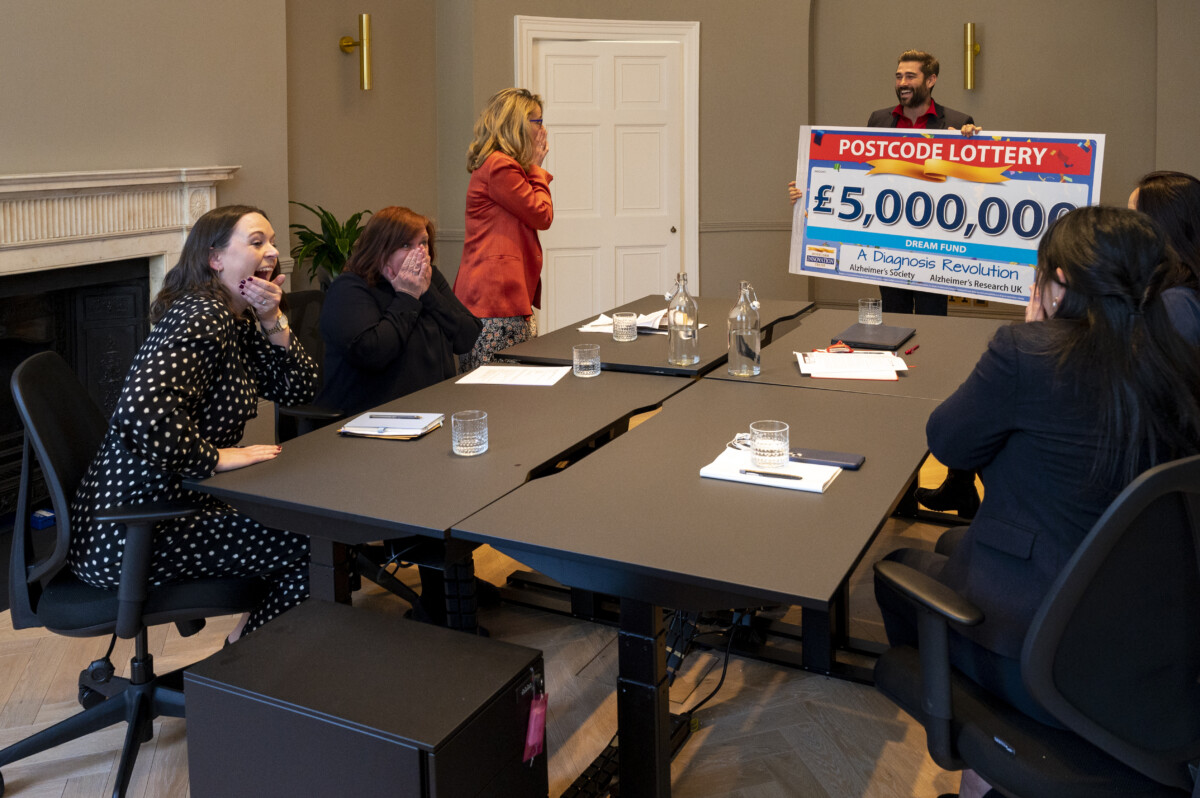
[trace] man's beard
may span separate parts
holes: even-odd
[[[929,90],[927,86],[913,86],[908,88],[912,93],[907,103],[901,95],[902,89],[897,89],[896,94],[902,106],[913,108],[923,108],[928,105],[930,94]]]

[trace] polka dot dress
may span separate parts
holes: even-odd
[[[258,395],[285,405],[310,401],[317,387],[317,367],[294,338],[289,348],[271,346],[250,317],[235,318],[223,302],[193,295],[176,301],[154,327],[135,359],[101,448],[84,478],[72,506],[73,532],[69,562],[74,574],[93,586],[115,588],[119,580],[125,534],[115,525],[95,522],[95,511],[117,505],[182,500],[202,508],[200,515],[162,523],[155,529],[151,576],[154,585],[209,576],[261,576],[270,585],[268,594],[252,612],[244,631],[251,631],[308,597],[308,537],[266,528],[210,496],[182,489],[182,478],[213,475],[218,461],[218,449],[237,445],[247,421],[257,415]]]

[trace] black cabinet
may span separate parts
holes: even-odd
[[[531,700],[544,683],[540,651],[333,603],[310,600],[188,670],[185,676],[190,781],[192,798],[375,795],[451,798],[547,796],[546,753],[526,764],[522,760]]]

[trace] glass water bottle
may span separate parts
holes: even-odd
[[[761,368],[760,354],[761,340],[761,326],[758,301],[753,288],[749,282],[741,280],[739,299],[728,315],[728,373],[733,376],[746,377],[759,375]]]
[[[697,302],[689,294],[686,287],[687,278],[685,272],[679,272],[673,293],[668,297],[668,361],[671,365],[682,366],[689,366],[699,362],[699,344],[698,333],[699,327]]]

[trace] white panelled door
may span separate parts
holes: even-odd
[[[682,266],[680,243],[683,157],[682,46],[676,41],[645,42],[541,40],[535,42],[533,90],[544,98],[543,116],[549,139],[549,153],[544,165],[554,176],[551,188],[554,204],[554,223],[540,235],[544,252],[542,309],[538,317],[538,330],[546,332],[651,293],[667,292]]]

